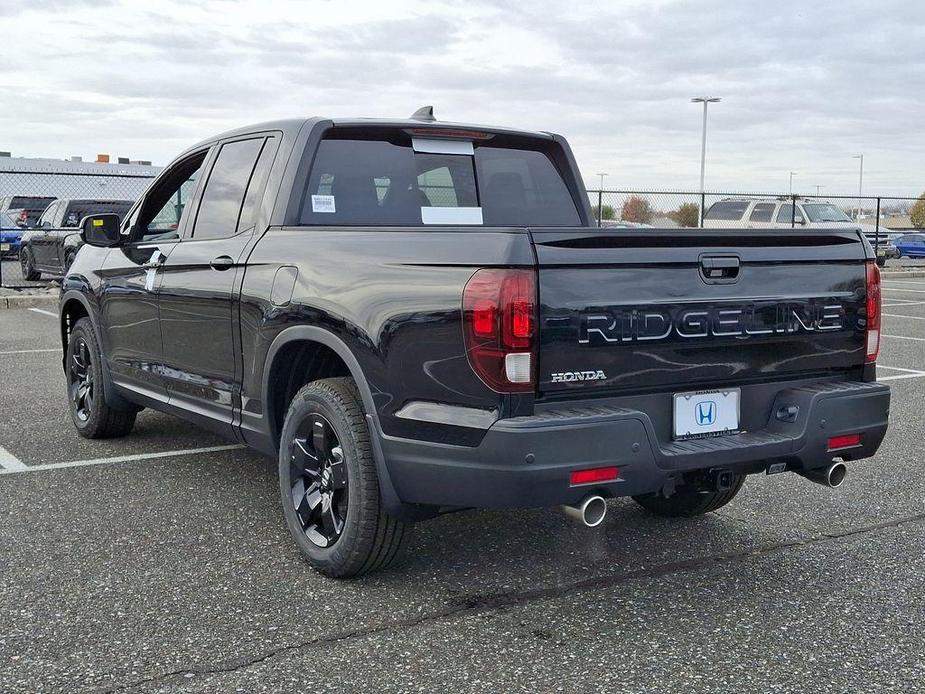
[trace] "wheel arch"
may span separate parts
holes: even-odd
[[[337,375],[351,376],[356,384],[364,407],[374,460],[379,478],[380,493],[384,509],[391,515],[406,520],[416,520],[434,515],[432,510],[403,503],[399,498],[392,482],[381,444],[377,409],[371,388],[358,360],[347,344],[335,334],[316,326],[292,326],[281,331],[272,342],[268,350],[263,371],[262,393],[267,430],[275,450],[279,451],[281,426],[290,402],[284,402],[280,408],[273,377],[282,373],[280,366],[286,359],[294,345],[318,346],[336,356],[346,372],[340,373],[324,371],[321,378]]]
[[[62,349],[62,369],[66,371],[67,366],[66,359],[70,331],[77,321],[83,318],[89,319],[95,337],[100,350],[100,362],[105,396],[111,407],[118,409],[138,409],[118,392],[112,381],[107,360],[103,350],[103,344],[100,326],[96,313],[86,296],[78,290],[68,290],[63,293],[59,305],[59,326]]]

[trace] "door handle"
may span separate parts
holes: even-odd
[[[230,256],[222,255],[212,259],[210,265],[214,270],[223,271],[229,269],[234,266],[234,260]]]
[[[735,282],[738,278],[740,267],[740,259],[736,256],[709,256],[705,255],[700,257],[700,268],[703,279],[709,283],[728,283]]]

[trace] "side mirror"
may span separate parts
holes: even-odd
[[[86,244],[99,247],[114,247],[121,244],[120,228],[121,220],[117,214],[109,213],[85,216],[80,223],[81,230],[81,237]]]

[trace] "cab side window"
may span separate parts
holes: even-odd
[[[134,215],[129,227],[134,241],[155,237],[176,237],[187,203],[194,193],[197,179],[208,152],[204,150],[180,162],[172,168],[148,195],[142,205]]]
[[[749,218],[749,221],[754,222],[770,222],[774,211],[775,205],[774,203],[757,203],[754,207]]]
[[[266,138],[261,137],[252,139],[231,142],[224,144],[221,148],[210,173],[200,202],[192,235],[193,239],[200,240],[223,238],[235,235],[238,231],[241,214],[246,192]]]

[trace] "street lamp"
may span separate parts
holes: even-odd
[[[818,185],[818,184],[814,186],[816,189],[816,196],[819,197],[821,188],[825,186],[821,185]]]
[[[857,221],[860,221],[861,215],[863,175],[864,154],[858,154],[860,155],[855,155],[851,158],[859,159],[859,181],[858,198]]]
[[[794,175],[798,172],[790,171],[789,174],[789,193],[792,197],[793,193],[793,179]]]
[[[700,192],[704,194],[705,162],[706,134],[707,134],[707,118],[708,104],[722,101],[720,97],[695,97],[690,100],[694,103],[703,103],[702,140],[701,162],[700,179]]]

